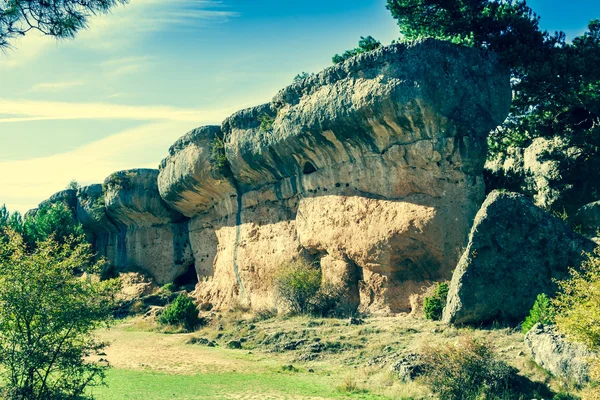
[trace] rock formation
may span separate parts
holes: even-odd
[[[457,324],[476,324],[500,320],[517,323],[526,318],[539,293],[554,294],[556,286],[553,280],[567,277],[569,267],[579,267],[583,251],[591,252],[594,248],[595,243],[574,232],[559,219],[535,206],[529,198],[519,194],[494,191],[488,197],[475,218],[468,245],[459,262],[453,276],[443,317],[444,321]]]
[[[548,371],[553,375],[559,378],[570,381],[578,385],[583,385],[589,381],[590,365],[590,360],[597,355],[590,351],[582,344],[568,342],[563,336],[556,332],[555,327],[537,324],[525,335],[525,342],[535,362],[540,366]]]
[[[527,147],[510,148],[507,153],[487,162],[485,167],[486,181],[489,189],[506,189],[528,195],[533,197],[536,205],[545,209],[550,209],[562,213],[567,212],[571,217],[581,206],[600,199],[600,138],[591,137],[583,139],[566,135],[561,136],[536,138]]]
[[[320,264],[325,280],[345,285],[352,300],[361,311],[384,312],[410,311],[409,296],[433,281],[449,279],[464,246],[473,219],[484,197],[483,171],[487,133],[501,123],[508,113],[511,95],[507,70],[499,67],[494,57],[473,49],[433,40],[389,46],[354,58],[279,91],[271,103],[241,111],[226,119],[221,126],[198,127],[175,143],[158,171],[131,171],[114,174],[105,181],[104,209],[93,206],[101,203],[97,187],[80,190],[79,218],[96,236],[96,247],[118,268],[140,267],[162,282],[174,279],[193,263],[199,281],[196,294],[200,301],[219,308],[242,302],[257,308],[274,306],[271,278],[278,266],[302,257]]]

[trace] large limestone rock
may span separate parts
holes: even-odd
[[[142,271],[149,275],[160,285],[173,281],[185,273],[194,262],[189,244],[187,221],[185,217],[168,206],[159,195],[157,184],[158,170],[140,169],[116,172],[110,175],[105,181],[104,185],[91,185],[78,190],[77,217],[84,227],[85,231],[92,234],[91,239],[100,256],[105,257],[112,268],[122,271]]]
[[[194,130],[181,138],[170,148],[168,157],[161,164],[158,185],[161,196],[172,208],[187,216],[192,217],[211,208],[214,204],[232,195],[236,195],[236,190],[226,169],[222,166],[214,166],[215,162],[211,160],[213,153],[218,152],[217,146],[222,142],[222,134],[219,126],[205,126]]]
[[[165,202],[192,219],[188,227],[197,272],[202,279],[197,291],[198,297],[219,307],[242,301],[256,307],[273,305],[273,289],[270,279],[279,265],[301,257],[320,262],[325,280],[344,282],[363,311],[397,312],[410,310],[408,297],[433,280],[449,279],[465,242],[471,222],[484,197],[482,170],[485,159],[487,133],[505,119],[511,101],[508,75],[493,58],[478,51],[430,39],[408,45],[394,45],[355,58],[282,90],[271,103],[241,111],[225,120],[220,130],[208,126],[192,132],[175,144],[161,166],[158,185]],[[222,136],[227,166],[215,169],[211,162],[211,151]]]
[[[532,196],[536,205],[543,208],[574,215],[577,210],[584,205],[600,198],[600,153],[599,138],[587,138],[583,140],[566,135],[538,138],[532,141],[530,145],[524,148],[511,148],[506,153],[486,163],[486,180],[490,189],[502,188]]]
[[[569,267],[579,267],[583,251],[592,251],[596,244],[575,233],[559,219],[535,206],[527,196],[513,193],[494,191],[488,197],[477,214],[469,238],[469,242],[454,272],[443,317],[445,322],[457,324],[476,324],[499,320],[519,323],[526,316],[540,293],[552,294],[556,291],[555,278],[560,279],[567,275]]]
[[[567,341],[563,335],[559,334],[554,326],[545,326],[541,324],[537,324],[525,335],[525,342],[535,362],[553,375],[564,380],[580,385],[584,385],[589,381],[590,365],[590,360],[597,355],[587,349],[584,345]]]

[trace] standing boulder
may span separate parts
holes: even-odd
[[[583,385],[589,381],[590,363],[590,359],[598,355],[590,351],[582,344],[569,342],[560,334],[556,330],[554,326],[545,326],[541,324],[537,324],[525,335],[525,342],[535,362],[540,366],[555,376],[578,385]]]
[[[540,293],[552,294],[557,290],[553,279],[566,278],[569,267],[579,267],[583,251],[591,251],[596,246],[593,242],[575,233],[559,219],[535,206],[529,198],[520,194],[494,191],[488,197],[476,216],[469,238],[469,243],[458,264],[453,276],[443,318],[444,322],[458,324],[479,324],[498,320],[515,323],[522,321],[528,313]]]

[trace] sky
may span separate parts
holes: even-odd
[[[75,179],[81,184],[101,183],[112,171],[133,168],[156,168],[172,143],[191,129],[202,125],[217,124],[237,110],[267,102],[299,72],[317,72],[331,65],[331,56],[355,46],[360,36],[372,35],[385,44],[399,36],[396,24],[385,7],[385,0],[131,0],[128,5],[119,7],[107,15],[93,18],[87,31],[80,32],[74,40],[62,41],[30,34],[13,43],[14,49],[0,55],[0,204],[5,203],[9,209],[25,212]],[[541,27],[550,31],[564,30],[570,38],[583,32],[589,19],[600,18],[600,0],[529,0],[528,4],[542,17]]]

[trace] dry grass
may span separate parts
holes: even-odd
[[[283,317],[270,318],[268,313],[258,316],[239,310],[214,315],[209,325],[191,334],[158,332],[156,326],[150,321],[139,318],[129,320],[115,328],[101,332],[102,338],[112,343],[106,352],[108,361],[117,369],[183,375],[252,372],[258,374],[279,374],[283,365],[292,365],[303,374],[313,372],[342,394],[349,393],[360,398],[362,392],[369,393],[369,398],[420,399],[429,398],[429,390],[416,382],[403,383],[390,369],[394,361],[409,353],[419,353],[424,347],[455,343],[464,336],[489,339],[502,359],[520,370],[522,374],[534,380],[548,383],[558,388],[557,383],[533,363],[527,352],[520,332],[509,328],[486,329],[456,328],[437,322],[407,316],[367,318],[363,325],[349,325],[347,320],[300,317],[287,318]],[[191,338],[205,338],[218,344],[216,348],[189,343]],[[226,345],[231,340],[242,341],[243,350],[229,350]],[[321,351],[311,352],[311,346],[320,342]]]

